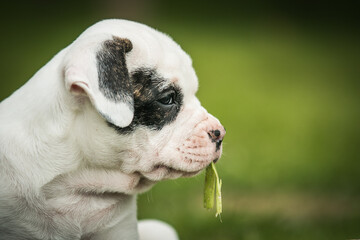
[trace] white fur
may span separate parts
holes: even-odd
[[[160,180],[191,176],[196,174],[221,155],[221,149],[215,152],[215,144],[211,142],[207,134],[209,130],[220,129],[225,133],[218,120],[206,112],[195,96],[198,84],[191,60],[179,46],[167,36],[144,25],[124,20],[106,20],[93,25],[82,34],[72,44],[60,52],[42,68],[23,86],[0,104],[0,239],[139,239],[136,215],[136,194],[147,190]],[[184,95],[184,104],[179,114],[174,122],[165,126],[161,131],[154,131],[144,127],[139,127],[131,134],[121,135],[107,125],[102,116],[107,115],[113,124],[122,127],[129,125],[133,118],[134,110],[125,104],[113,104],[102,95],[97,87],[97,76],[95,54],[102,42],[113,36],[130,39],[134,48],[128,53],[126,59],[129,72],[143,66],[156,68],[159,74],[180,86]],[[140,234],[141,239],[178,239],[172,230],[164,231],[164,235],[151,238],[150,227],[144,227],[146,231]],[[164,225],[152,222],[153,230],[164,229]],[[73,86],[79,86],[85,94],[72,91]]]
[[[177,240],[178,238],[177,234],[171,226],[165,223],[155,220],[144,220],[139,223],[138,229],[139,227],[140,240],[168,240],[170,239]],[[156,229],[156,231],[153,230]]]

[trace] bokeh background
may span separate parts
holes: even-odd
[[[317,1],[276,1],[264,3],[260,1],[168,1],[164,0],[100,1],[37,1],[1,3],[0,74],[0,100],[4,99],[23,84],[56,53],[69,44],[85,29],[97,21],[106,18],[124,18],[144,23],[169,34],[191,55],[200,83],[199,98],[208,111],[219,118],[227,129],[223,157],[216,165],[223,182],[223,213],[220,220],[214,217],[215,212],[202,209],[202,198],[204,175],[189,179],[181,179],[159,183],[152,190],[138,197],[138,215],[140,219],[149,218],[161,219],[173,225],[183,240],[202,239],[206,240],[315,239],[360,239],[360,60],[360,38],[358,20],[359,4],[346,1],[341,2]]]

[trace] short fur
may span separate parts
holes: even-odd
[[[136,239],[164,239],[169,240],[178,238],[169,225],[154,221],[149,221],[138,226],[136,216],[136,194],[146,191],[158,181],[195,175],[221,156],[221,142],[225,132],[218,120],[206,112],[195,96],[199,84],[189,56],[169,37],[144,25],[124,20],[104,20],[90,27],[69,46],[61,51],[32,77],[27,83],[0,104],[0,239]]]

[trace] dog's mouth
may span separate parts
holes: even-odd
[[[139,172],[143,177],[149,180],[154,181],[158,181],[168,179],[175,179],[181,177],[191,177],[196,175],[200,173],[203,169],[202,167],[201,169],[194,171],[187,171],[178,169],[162,164],[157,164],[149,171],[143,171]]]

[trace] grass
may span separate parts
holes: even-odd
[[[191,56],[200,81],[199,98],[208,111],[219,118],[227,130],[224,145],[224,155],[216,165],[223,182],[223,206],[222,223],[214,216],[215,212],[202,209],[203,175],[190,179],[182,179],[160,183],[147,193],[139,196],[139,218],[155,218],[164,220],[174,225],[182,239],[231,240],[311,239],[322,240],[360,238],[360,176],[359,172],[360,166],[359,146],[360,142],[360,108],[359,63],[360,50],[357,38],[349,34],[343,35],[336,32],[320,32],[288,25],[282,26],[269,24],[257,25],[233,25],[229,27],[158,22],[155,26],[171,35]],[[7,39],[7,47],[2,49],[3,59],[1,65],[3,76],[0,89],[0,97],[4,98],[21,85],[59,50],[71,42],[83,29],[82,24],[73,23],[68,27],[56,29],[43,27],[37,30],[39,34],[29,34],[26,42],[10,34]]]

